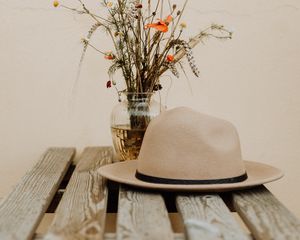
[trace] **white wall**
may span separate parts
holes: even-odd
[[[299,64],[300,48],[300,16],[299,12],[300,2],[296,0],[254,0],[250,1],[228,0],[211,0],[201,1],[191,0],[184,19],[188,24],[188,32],[194,32],[213,22],[222,23],[235,31],[234,39],[227,42],[210,41],[194,50],[197,62],[201,70],[201,79],[196,79],[190,74],[191,94],[186,79],[174,79],[168,98],[168,107],[186,105],[207,113],[227,119],[233,122],[239,130],[244,158],[271,164],[283,169],[286,175],[282,180],[268,185],[278,198],[300,217],[299,200],[300,196],[299,179],[300,157],[300,105],[299,88],[300,68]],[[80,151],[84,146],[95,145],[110,145],[109,115],[113,105],[118,103],[114,91],[105,89],[107,61],[91,50],[87,54],[75,95],[69,94],[76,75],[81,49],[80,39],[87,32],[90,22],[86,16],[78,16],[60,9],[52,9],[52,1],[24,0],[0,1],[0,167],[0,198],[5,195],[27,170],[31,168],[45,149],[50,146],[76,146]],[[105,50],[109,48],[109,41],[100,35],[96,36]],[[75,5],[76,0],[64,2]],[[165,77],[164,84],[169,85],[169,80]],[[88,4],[97,0],[86,0]]]

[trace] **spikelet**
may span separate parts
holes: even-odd
[[[170,70],[175,77],[179,78],[179,73],[174,63],[173,62],[169,62],[167,63],[166,64],[166,65]]]
[[[131,22],[135,21],[138,16],[138,8],[136,6],[140,3],[139,0],[130,0],[127,5],[125,11],[128,18],[129,22]]]
[[[195,76],[199,77],[200,73],[200,72],[197,67],[195,61],[192,51],[192,49],[186,41],[182,41],[182,45],[186,53],[186,56],[189,64]]]
[[[81,71],[81,67],[87,50],[89,42],[91,38],[94,33],[102,24],[97,22],[98,23],[93,24],[89,31],[86,37],[87,38],[82,38],[81,41],[83,44],[83,48],[80,59],[76,79],[72,87],[72,94],[73,94],[76,88],[78,80],[79,80],[80,75]]]
[[[94,33],[101,25],[101,24],[97,22],[98,23],[93,24],[88,33],[85,39],[84,37],[82,40],[82,42],[84,46],[83,51],[83,56],[86,51],[88,46],[88,44],[91,38]]]
[[[97,22],[96,24],[95,22],[94,26],[93,24],[89,31],[87,37],[87,38],[89,41],[95,31],[98,30],[96,29],[102,25],[102,24]]]

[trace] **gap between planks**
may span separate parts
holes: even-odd
[[[112,162],[112,147],[88,147],[83,152],[67,186],[62,198],[59,204],[53,221],[44,239],[102,239],[104,233],[107,198],[107,193],[106,182],[97,171],[99,167],[108,163]]]
[[[300,240],[300,220],[295,217],[272,193],[263,186],[255,188],[244,191],[240,191],[233,193],[233,203],[236,210],[255,238],[257,240],[286,239]]]
[[[121,185],[119,193],[119,201],[118,210],[117,225],[116,240],[150,240],[157,239],[172,240],[174,236],[171,225],[167,210],[163,199],[160,194],[152,193],[147,193],[134,190]]]
[[[200,238],[207,239],[240,240],[246,240],[251,239],[248,234],[246,234],[227,207],[219,195],[215,194],[200,194],[194,195],[190,194],[188,195],[181,195],[177,196],[176,200],[177,208],[183,218],[184,224],[186,230],[187,238],[190,240],[196,240]]]
[[[59,185],[69,166],[75,153],[75,149],[71,148],[51,148],[46,151],[42,157],[29,172],[25,174],[19,183],[1,203],[0,208],[0,240],[23,239],[31,239],[39,223],[42,218],[59,186]]]

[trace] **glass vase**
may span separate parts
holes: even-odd
[[[142,143],[145,132],[148,125],[152,119],[160,114],[163,109],[160,103],[154,100],[154,93],[138,93],[122,92],[120,96],[120,102],[113,109],[111,115],[111,130],[114,148],[120,161],[128,160],[132,160],[137,159]]]

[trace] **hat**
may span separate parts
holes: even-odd
[[[239,137],[236,129],[230,122],[200,113],[185,107],[181,107],[164,112],[151,121],[146,131],[140,153],[137,160],[131,160],[112,164],[101,167],[98,171],[103,176],[108,179],[118,182],[138,187],[174,191],[226,191],[247,188],[276,180],[282,177],[283,173],[277,168],[261,163],[249,161],[244,161],[242,157]]]

